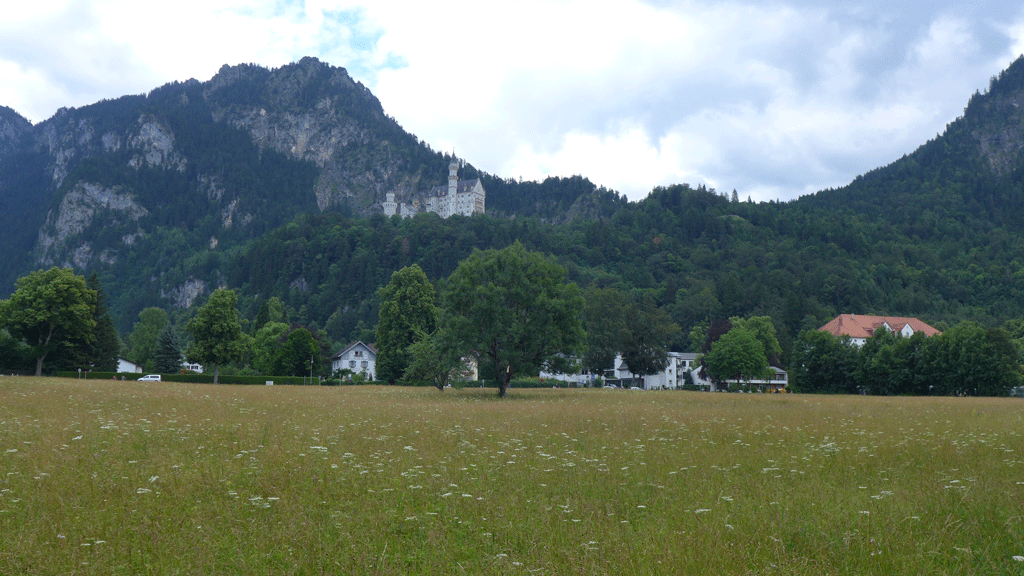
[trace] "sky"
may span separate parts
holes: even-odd
[[[398,0],[37,0],[6,5],[0,25],[0,102],[37,124],[61,109],[144,92],[174,80],[210,79],[223,64],[256,63],[273,69],[309,55],[346,70],[379,98],[387,114],[436,150],[451,151],[477,167],[500,177],[531,180],[578,174],[639,201],[655,187],[683,183],[703,185],[756,201],[787,200],[844,184],[917,148],[962,114],[969,97],[1024,52],[1024,7],[1019,2],[907,1],[744,2],[649,0],[441,0],[434,2]]]

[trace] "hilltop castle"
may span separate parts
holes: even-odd
[[[486,193],[479,179],[465,180],[458,180],[459,162],[453,158],[449,166],[449,177],[447,186],[438,186],[427,192],[425,211],[437,213],[444,219],[456,214],[466,216],[485,213],[485,201]],[[425,210],[417,197],[411,204],[395,202],[395,194],[390,192],[386,194],[386,200],[381,204],[385,216],[401,215],[404,219]]]

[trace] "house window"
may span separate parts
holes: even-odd
[[[366,365],[369,363],[365,360],[363,360],[363,368],[366,368]]]
[[[353,361],[349,361],[349,368],[350,368],[354,369],[356,366],[356,361],[352,360]]]

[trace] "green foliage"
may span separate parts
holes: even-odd
[[[169,323],[168,315],[164,309],[150,306],[139,313],[139,321],[134,324],[133,330],[128,338],[130,348],[128,359],[141,366],[147,371],[152,371],[154,367],[154,355],[157,348],[159,336]]]
[[[188,323],[185,329],[192,334],[193,340],[186,352],[186,356],[190,362],[195,362],[208,366],[212,364],[214,368],[214,383],[217,383],[221,365],[239,359],[247,348],[247,341],[241,329],[236,307],[237,297],[232,290],[218,289],[212,294],[207,302]]]
[[[841,340],[821,331],[804,331],[795,346],[790,376],[793,389],[800,392],[839,393],[863,392],[881,395],[1006,396],[1023,381],[1019,349],[1007,331],[1001,328],[985,329],[973,322],[963,322],[936,336],[926,337],[920,331],[907,339],[886,330],[877,330],[859,350],[846,339]]]
[[[183,358],[182,346],[177,334],[172,325],[168,324],[161,332],[158,338],[156,348],[154,354],[154,361],[155,371],[159,373],[168,373],[172,374],[180,371],[182,367],[182,356]]]
[[[729,319],[733,327],[747,330],[751,332],[763,346],[765,356],[769,364],[778,365],[782,354],[782,350],[777,338],[777,334],[775,326],[770,317],[766,316],[756,316],[747,318],[733,317]]]
[[[583,358],[583,366],[594,373],[613,368],[616,355],[622,350],[623,336],[627,330],[624,304],[629,296],[614,288],[600,288],[593,286],[584,291],[584,312],[587,346]]]
[[[286,323],[270,321],[262,325],[255,335],[251,350],[251,359],[253,367],[262,374],[275,374],[282,363],[281,354],[281,344],[290,328]]]
[[[34,365],[31,348],[21,339],[16,339],[5,329],[0,329],[0,371],[7,373],[29,373]],[[0,326],[4,325],[2,310],[5,301],[0,301]]]
[[[35,375],[41,375],[44,360],[52,353],[59,354],[78,339],[91,343],[96,322],[94,316],[97,299],[96,291],[88,289],[85,278],[75,275],[70,269],[54,268],[36,271],[18,280],[16,292],[2,306],[2,319],[6,328],[13,338],[25,340],[32,350],[31,354],[35,359]]]
[[[314,370],[318,372],[324,360],[320,346],[307,328],[299,327],[288,334],[285,343],[281,348],[279,369],[277,373],[295,376],[303,374],[311,374]]]
[[[252,323],[251,328],[252,333],[255,334],[264,326],[269,322],[282,323],[287,324],[288,320],[284,304],[278,297],[272,297],[262,302],[256,317]]]
[[[409,365],[414,353],[410,348],[420,338],[433,332],[437,325],[438,310],[435,304],[436,295],[433,287],[420,267],[414,264],[393,273],[390,281],[380,292],[381,305],[376,333],[376,347],[378,351],[376,362],[377,375],[380,380],[392,383],[401,378]]]
[[[404,383],[427,382],[442,391],[452,381],[466,380],[469,376],[468,367],[457,342],[452,342],[452,334],[444,330],[436,330],[430,334],[419,333],[412,344],[408,347],[408,353],[411,359],[403,374],[402,379]]]
[[[656,306],[652,298],[648,296],[641,296],[623,308],[625,328],[620,346],[623,361],[634,375],[645,375],[657,373],[665,368],[668,362],[668,345],[673,335],[680,329],[671,320],[665,310]]]
[[[86,287],[96,292],[96,301],[93,311],[94,326],[90,332],[79,337],[71,339],[51,363],[51,367],[60,370],[67,370],[81,368],[88,368],[92,370],[111,371],[116,370],[121,347],[121,342],[110,315],[110,311],[102,285],[97,275],[93,273],[86,280]]]
[[[97,292],[97,299],[94,311],[94,319],[96,323],[93,330],[92,346],[89,350],[90,362],[95,369],[112,371],[116,370],[122,346],[122,343],[115,327],[107,300],[107,296],[97,275],[93,273],[87,280],[87,286]]]
[[[575,353],[585,341],[582,321],[583,301],[575,284],[565,284],[565,269],[538,253],[528,251],[517,241],[505,249],[473,252],[447,280],[444,300],[446,313],[445,329],[466,353],[472,352],[493,365],[498,378],[499,396],[504,397],[508,385],[517,374],[537,372],[553,355]]]
[[[792,360],[789,371],[790,387],[794,392],[843,393],[852,394],[858,391],[857,381],[854,374],[857,364],[858,348],[854,346],[848,337],[837,338],[829,333],[815,329],[802,332],[794,346]]]
[[[711,350],[704,360],[708,372],[711,377],[718,381],[733,380],[744,382],[754,379],[766,378],[770,375],[768,362],[764,353],[764,347],[753,332],[744,328],[734,327],[712,344]]]

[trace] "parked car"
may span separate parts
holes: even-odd
[[[143,382],[160,382],[162,377],[158,374],[150,374],[142,377],[137,380]]]

